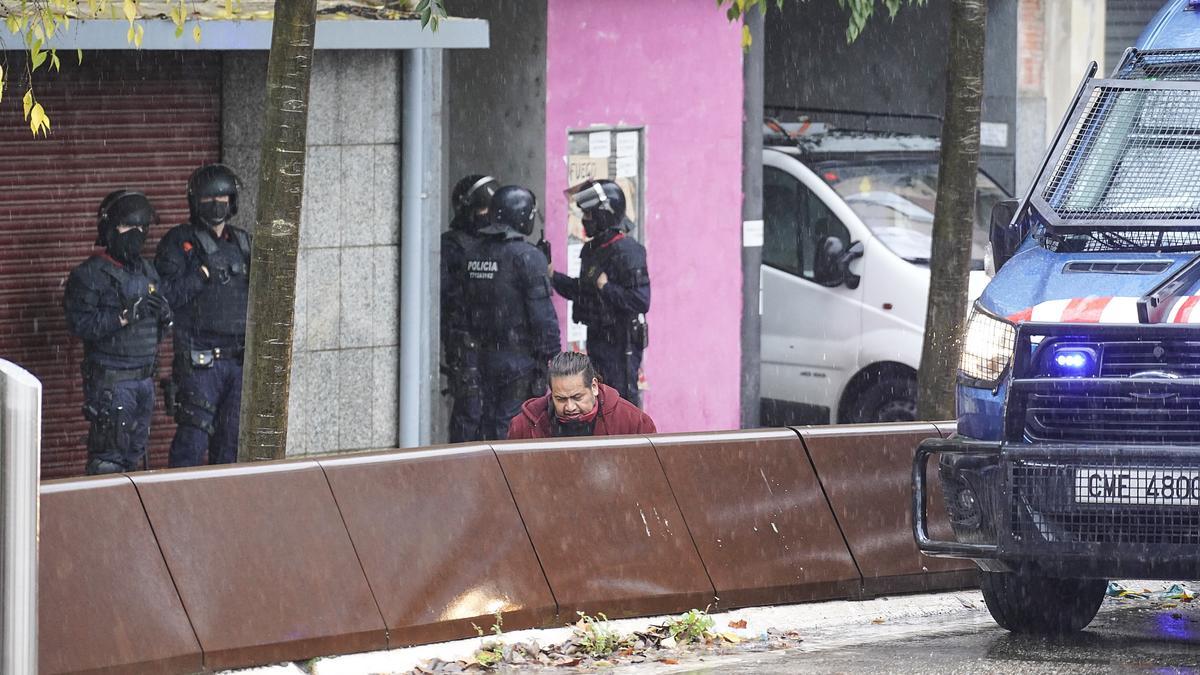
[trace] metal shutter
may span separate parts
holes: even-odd
[[[104,195],[118,188],[142,189],[158,210],[162,224],[150,233],[144,255],[151,259],[158,240],[167,228],[187,218],[186,179],[198,165],[218,160],[220,137],[220,55],[203,53],[91,51],[80,66],[74,54],[61,54],[63,73],[50,76],[37,72],[35,93],[49,113],[53,130],[47,139],[34,139],[22,117],[21,99],[26,87],[11,80],[0,103],[0,286],[0,356],[29,370],[43,382],[43,478],[55,478],[83,474],[87,425],[81,416],[81,343],[67,333],[62,308],[63,287],[70,270],[95,251],[95,211]],[[159,393],[150,444],[152,467],[164,466],[174,424],[163,412]],[[169,375],[170,337],[164,339],[159,378]],[[26,56],[7,52],[8,72],[18,71]]]
[[[1164,4],[1165,0],[1107,0],[1106,5],[1105,61],[1101,75],[1107,76],[1119,63],[1124,50],[1134,44],[1147,24]]]

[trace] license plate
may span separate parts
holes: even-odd
[[[1091,468],[1078,468],[1075,474],[1075,493],[1076,503],[1146,505],[1200,505],[1200,471],[1186,470],[1133,468],[1129,469]]]

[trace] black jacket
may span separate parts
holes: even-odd
[[[617,227],[606,231],[584,244],[581,254],[581,276],[577,279],[555,271],[553,278],[553,287],[560,295],[574,302],[573,317],[575,322],[588,326],[590,336],[616,330],[622,331],[639,315],[649,311],[651,296],[645,249],[641,244]],[[602,273],[607,275],[607,283],[602,290],[597,287],[597,280]]]
[[[116,369],[131,369],[149,366],[155,363],[160,336],[158,317],[148,316],[124,326],[119,322],[123,309],[135,297],[148,295],[152,287],[159,287],[159,276],[150,264],[139,258],[134,265],[123,265],[106,254],[96,254],[70,272],[64,295],[63,304],[69,331],[83,340],[85,360],[93,365]]]
[[[159,242],[155,263],[162,280],[165,295],[176,316],[175,335],[187,349],[236,348],[243,347],[248,299],[251,237],[244,231],[227,223],[220,238],[214,238],[208,228],[185,223],[171,229]],[[210,275],[207,279],[200,270],[201,266],[207,267]]]

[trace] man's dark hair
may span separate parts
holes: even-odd
[[[596,375],[590,358],[585,353],[570,351],[572,352],[561,352],[550,360],[548,368],[548,378],[569,377],[576,375],[583,375],[584,386],[590,386]]]

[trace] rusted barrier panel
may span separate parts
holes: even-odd
[[[650,436],[718,596],[718,607],[726,608],[850,597],[857,594],[862,581],[797,434],[790,428],[719,433]]]
[[[199,671],[202,667],[201,650],[133,485],[126,476],[46,482],[41,486],[38,597],[39,605],[39,669],[41,673],[167,674]]]
[[[966,587],[975,583],[975,565],[968,561],[923,556],[916,546],[911,530],[911,468],[915,449],[922,439],[941,437],[938,429],[931,423],[856,425],[798,428],[799,432],[863,577],[863,594],[868,597],[880,594]],[[938,537],[952,536],[945,514],[940,489],[935,478],[929,499],[931,530]]]
[[[502,611],[503,629],[512,630],[556,624],[556,606],[493,450],[486,444],[411,452],[362,455],[320,460],[389,631],[389,646],[393,647],[476,636],[473,625],[492,626],[494,611]]]
[[[250,465],[141,473],[132,476],[203,651],[205,668],[219,669],[386,648],[386,629],[322,470],[315,462],[273,462]]]
[[[660,614],[710,606],[714,599],[714,592],[652,446],[645,437],[559,439],[554,441],[497,443],[495,450],[558,605],[560,622],[574,622],[577,610],[614,617]]]

